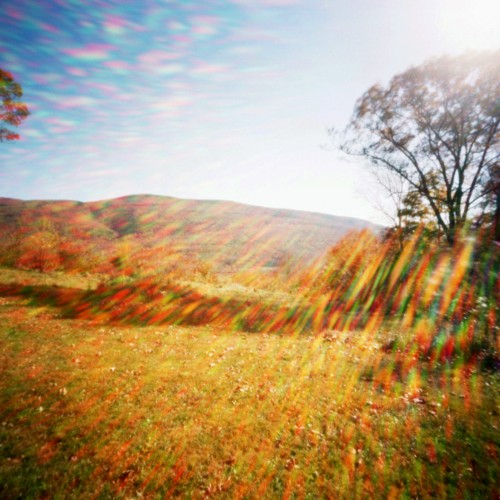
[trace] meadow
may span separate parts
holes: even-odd
[[[324,277],[315,267],[299,277],[310,284],[308,293],[291,293],[292,288],[270,289],[272,279],[250,280],[251,285],[205,282],[203,288],[167,280],[122,278],[102,282],[102,276],[0,269],[0,290],[0,496],[4,498],[431,498],[495,498],[499,493],[499,377],[493,350],[486,350],[484,339],[494,331],[496,319],[480,310],[483,294],[472,303],[471,281],[466,278],[464,246],[457,250],[460,258],[427,258],[428,269],[408,264],[416,253],[415,247],[394,262],[393,271],[406,276],[400,284],[393,279],[386,293],[400,298],[389,307],[400,314],[383,315],[380,303],[369,296],[385,292],[377,284],[387,267],[375,268],[372,253],[361,266],[355,255],[367,255],[363,249],[348,252],[334,291],[325,296]],[[412,282],[420,287],[451,290],[448,298],[440,298],[441,314],[419,313],[418,307],[432,308],[432,296],[412,293],[413,301],[403,300],[403,292]],[[346,251],[342,243],[330,256],[336,270]],[[456,317],[467,309],[470,319],[457,325]],[[483,316],[491,333],[480,336]],[[343,310],[327,308],[327,304],[344,302]],[[358,298],[368,305],[362,312]]]

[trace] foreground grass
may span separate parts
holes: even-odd
[[[392,351],[383,346],[387,333],[331,333],[314,337],[235,333],[208,327],[125,327],[92,325],[84,321],[58,319],[55,310],[29,306],[23,298],[0,298],[0,497],[31,497],[117,498],[178,496],[200,498],[210,496],[230,498],[276,497],[295,498],[416,497],[490,498],[498,495],[499,469],[499,375],[479,372],[471,365],[430,366],[404,350],[404,341]],[[403,339],[412,332],[390,332]]]

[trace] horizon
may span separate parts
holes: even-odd
[[[164,195],[159,195],[144,193],[136,193],[116,197],[91,200],[81,200],[64,198],[44,199],[34,199],[15,198],[4,196],[0,196],[0,200],[5,199],[26,202],[70,202],[86,204],[89,203],[99,203],[129,198],[142,197],[153,197],[171,199],[180,201],[197,202],[222,203],[233,204],[254,208],[269,210],[273,210],[293,212],[297,212],[343,219],[350,219],[365,222],[382,227],[387,227],[386,225],[378,223],[359,217],[344,215],[340,215],[322,212],[291,208],[257,205],[231,200],[212,199],[190,198],[182,198],[174,196]]]
[[[21,199],[90,201],[130,196],[138,192],[183,199],[227,201],[268,208],[295,210],[360,219],[383,225],[389,221],[375,206],[385,202],[362,164],[350,161],[323,147],[330,142],[326,129],[345,127],[358,97],[376,82],[386,83],[395,75],[431,58],[473,50],[494,50],[500,46],[495,20],[500,16],[500,5],[490,0],[471,1],[426,0],[416,5],[402,5],[395,0],[374,7],[368,0],[334,2],[290,0],[229,0],[198,5],[194,2],[133,1],[124,6],[109,0],[99,1],[91,11],[81,1],[68,5],[57,0],[34,3],[24,0],[6,7],[0,38],[0,68],[11,72],[23,90],[31,115],[17,130],[22,140],[0,144],[0,196]]]

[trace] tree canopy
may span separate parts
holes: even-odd
[[[19,135],[3,125],[4,123],[13,126],[18,126],[30,114],[26,105],[20,101],[23,94],[22,87],[16,82],[10,73],[0,68],[0,142],[19,139]]]
[[[457,232],[472,217],[478,218],[482,212],[490,210],[494,215],[498,232],[499,219],[498,206],[500,195],[499,173],[500,73],[500,51],[484,53],[473,53],[455,57],[444,57],[432,60],[393,77],[387,87],[377,84],[368,89],[357,101],[353,115],[346,129],[341,148],[348,153],[366,158],[377,168],[385,169],[401,177],[411,193],[417,193],[428,208],[437,225],[450,244],[454,242]]]

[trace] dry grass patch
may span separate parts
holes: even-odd
[[[19,284],[27,286],[51,286],[80,289],[85,290],[94,290],[99,284],[102,277],[89,275],[84,275],[75,273],[74,274],[56,271],[48,272],[41,272],[30,270],[13,269],[5,267],[0,267],[0,283],[5,284]]]

